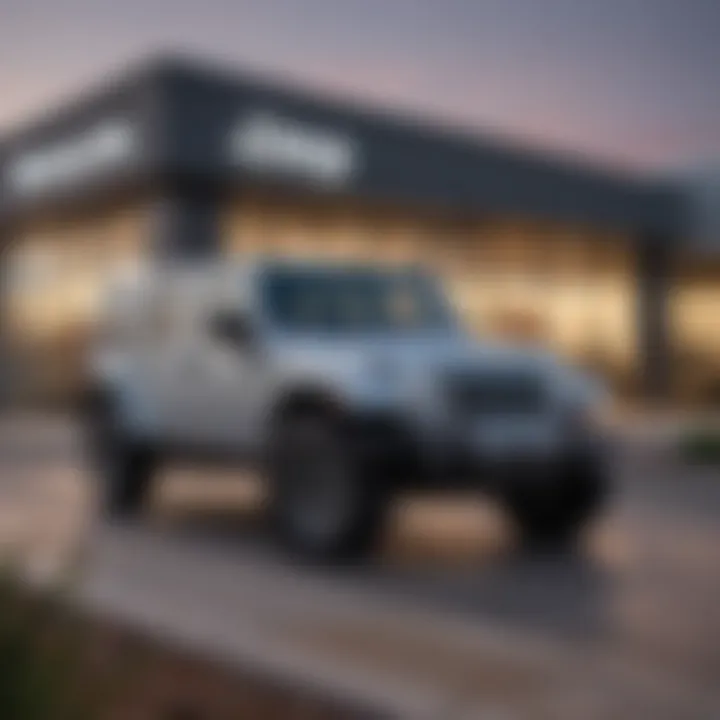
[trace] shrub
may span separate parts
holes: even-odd
[[[85,633],[64,609],[61,597],[56,593],[37,593],[24,586],[12,573],[4,572],[0,574],[0,718],[8,720],[94,720],[100,717],[99,711],[107,686],[87,679],[87,659]]]
[[[720,465],[720,429],[714,428],[695,428],[687,433],[681,440],[681,444],[680,448],[683,459],[693,464],[716,464]]]

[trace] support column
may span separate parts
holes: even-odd
[[[8,260],[12,238],[11,230],[6,225],[0,225],[0,412],[11,404],[13,392],[12,384],[12,358],[8,328],[8,287],[9,277]]]
[[[212,189],[198,189],[170,188],[154,201],[151,211],[151,247],[153,257],[165,259],[195,259],[211,257],[221,251],[221,222],[222,202],[220,193]]]
[[[641,236],[638,252],[638,308],[639,366],[641,391],[645,399],[651,402],[662,402],[669,399],[671,391],[672,345],[670,325],[670,298],[672,287],[672,254],[671,250],[672,238],[656,234],[648,233]]]

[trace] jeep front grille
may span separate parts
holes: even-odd
[[[494,370],[481,372],[455,372],[446,376],[446,392],[451,411],[464,416],[509,415],[532,415],[542,411],[544,403],[543,383],[538,375],[528,372]]]

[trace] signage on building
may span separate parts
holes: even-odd
[[[359,151],[355,139],[345,133],[263,111],[244,116],[233,129],[230,135],[229,150],[234,163],[254,172],[285,176],[331,186],[342,186],[351,182],[359,168]]]
[[[136,152],[136,137],[133,126],[127,120],[112,119],[101,122],[91,128],[69,138],[52,142],[45,146],[27,151],[10,160],[7,171],[7,181],[10,191],[16,195],[26,197],[38,195],[47,191],[59,189],[66,185],[92,177],[98,172],[117,167],[127,161]]]

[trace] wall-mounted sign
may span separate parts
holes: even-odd
[[[113,119],[104,121],[78,134],[23,153],[10,160],[7,171],[7,179],[9,190],[17,195],[25,197],[37,195],[49,190],[60,189],[64,186],[90,177],[98,173],[125,163],[136,152],[136,136],[133,126],[126,120]]]
[[[286,176],[330,186],[340,186],[349,183],[357,173],[359,162],[359,151],[356,141],[349,135],[333,130],[281,116],[271,112],[255,112],[243,117],[232,130],[229,140],[229,151],[233,162],[253,172]]]

